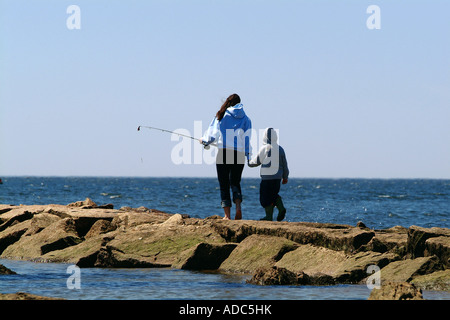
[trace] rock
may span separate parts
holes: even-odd
[[[0,275],[14,275],[17,273],[4,266],[0,264]]]
[[[430,257],[424,257],[413,259],[409,259],[398,261],[393,262],[381,269],[381,278],[382,282],[409,282],[417,276],[421,275],[425,275],[442,269],[442,265],[439,263],[439,259],[435,256]]]
[[[139,212],[143,212],[152,213],[154,210],[148,208],[143,206],[141,206],[133,210]],[[162,211],[156,210],[154,211],[159,212],[160,212]]]
[[[162,223],[170,218],[172,215],[167,213],[159,212],[151,212],[143,210],[129,210],[124,212],[120,211],[116,213],[112,222],[115,226],[123,231],[128,228],[132,228],[140,225],[147,224],[157,224]]]
[[[428,239],[436,237],[450,237],[450,230],[445,228],[439,228],[435,227],[431,228],[424,228],[416,226],[411,226],[408,231],[407,252],[410,258],[422,257],[426,254],[425,250],[427,249],[426,242]],[[447,249],[450,242],[441,240],[447,244]],[[447,250],[444,251],[448,253]]]
[[[286,268],[295,273],[304,272],[309,275],[320,274],[333,274],[336,267],[344,262],[349,256],[343,252],[333,250],[321,247],[310,245],[299,245],[296,249],[285,254],[275,265],[279,267]]]
[[[313,276],[311,276],[303,272],[293,272],[285,268],[274,266],[267,268],[263,268],[257,269],[251,279],[246,281],[247,283],[259,285],[313,285],[317,286],[330,285],[334,285],[335,283],[334,279],[328,275],[318,273]]]
[[[94,267],[111,268],[153,268],[170,267],[170,265],[165,264],[157,263],[151,259],[137,255],[127,254],[111,246],[107,246],[99,250],[94,266]]]
[[[367,227],[362,221],[358,221],[356,225],[356,227],[357,227],[361,229],[368,229]]]
[[[115,210],[109,205],[99,206],[87,200],[71,205],[40,205],[22,206],[0,205],[0,254],[2,258],[22,259],[46,262],[61,262],[74,263],[81,267],[168,267],[195,270],[215,270],[257,275],[254,283],[291,283],[293,273],[298,285],[323,285],[345,283],[358,283],[368,276],[367,271],[368,266],[375,265],[381,268],[381,278],[383,283],[390,281],[416,283],[422,287],[448,288],[449,249],[450,230],[443,228],[424,228],[412,226],[408,229],[398,226],[383,230],[371,230],[359,222],[357,226],[325,223],[253,221],[248,220],[226,221],[217,216],[199,219],[180,214],[171,214],[143,207],[134,209],[129,207]]]
[[[172,265],[157,262],[153,257],[147,257],[137,254],[128,254],[112,246],[108,245],[117,233],[117,231],[105,234],[101,237],[92,237],[80,244],[60,251],[51,257],[52,260],[59,259],[67,262],[69,261],[74,262],[74,257],[77,257],[76,265],[82,268],[92,267],[113,268],[141,268],[164,267],[169,267]]]
[[[206,243],[202,242],[195,246],[191,251],[189,257],[184,260],[180,267],[181,269],[194,270],[213,270],[218,269],[224,260],[227,259],[231,252],[236,248],[237,244],[232,243],[222,244],[223,243],[218,244]],[[175,264],[174,267],[178,267]]]
[[[4,213],[5,213],[15,208],[16,206],[8,204],[0,204],[0,216]]]
[[[213,216],[209,216],[204,219],[206,220],[222,220],[223,218],[222,216],[218,215],[211,215]]]
[[[84,256],[79,257],[78,261],[76,262],[76,266],[80,267],[81,268],[92,268],[96,266],[101,266],[101,262],[97,263],[97,259],[102,248],[101,246],[99,249],[91,253]]]
[[[89,237],[84,241],[76,245],[72,246],[59,250],[52,251],[42,255],[40,260],[47,262],[61,262],[75,264],[80,267],[93,267],[97,259],[97,255],[101,248],[108,244],[114,237],[115,232],[109,232],[111,233],[102,234],[98,236]]]
[[[344,254],[346,253],[310,245],[301,245],[296,250],[286,253],[281,260],[276,263],[276,266],[285,268],[296,273],[303,272],[307,274],[316,281],[322,281],[327,284],[336,283],[358,283],[367,276],[367,268],[371,265],[376,265],[381,268],[385,266],[390,262],[398,259],[397,255],[391,253],[365,252],[361,252],[354,254]]]
[[[16,242],[5,249],[2,254],[2,258],[21,259],[29,260],[38,258],[42,255],[54,250],[59,250],[79,243],[82,241],[76,232],[74,220],[70,218],[66,218],[59,221],[55,222],[40,232],[30,236],[22,237]]]
[[[240,242],[248,236],[254,234],[265,235],[285,238],[300,244],[310,244],[340,251],[351,252],[368,243],[375,234],[373,231],[363,230],[359,228],[346,225],[296,222],[280,222],[276,223],[268,221],[224,220],[209,220],[212,226],[229,242]]]
[[[16,292],[18,293],[2,294],[0,292],[0,300],[64,300],[66,299],[58,298],[48,297],[36,295],[28,293],[20,292]]]
[[[375,230],[375,235],[367,244],[360,247],[358,251],[371,251],[383,253],[389,251],[397,254],[402,257],[406,255],[406,248],[408,236],[408,229],[398,226],[384,230]]]
[[[64,248],[78,244],[80,242],[78,238],[73,236],[69,236],[67,237],[61,238],[57,240],[50,243],[45,244],[41,246],[41,254],[44,255],[47,253],[52,251],[64,249]]]
[[[267,268],[261,268],[257,269],[255,273],[250,280],[245,281],[250,284],[263,285],[297,285],[299,282],[299,276],[295,273],[284,268],[274,266]],[[308,275],[306,275],[303,274],[302,282],[310,282],[304,278]]]
[[[360,252],[356,254],[349,256],[344,262],[339,265],[336,265],[333,274],[331,274],[335,280],[336,283],[351,283],[356,284],[368,276],[367,271],[370,266],[376,266],[380,268],[380,269],[394,261],[398,260],[398,256],[395,254],[389,252],[385,253],[373,252],[370,251],[366,252]]]
[[[225,243],[224,239],[207,224],[203,223],[201,219],[191,219],[183,218],[182,221],[178,215],[171,221],[165,224],[161,223],[145,223],[124,229],[120,226],[117,230],[118,232],[113,240],[108,244],[127,254],[138,255],[153,259],[154,263],[159,263],[165,265],[179,265],[182,257],[187,258],[190,250],[202,242],[218,244]],[[157,214],[160,220],[161,215]],[[152,213],[147,216],[155,215]]]
[[[422,291],[412,284],[405,282],[389,282],[382,284],[380,289],[373,288],[368,300],[423,300]]]
[[[103,209],[114,209],[114,205],[110,203],[108,204],[107,204],[96,206],[96,208]]]
[[[437,290],[450,291],[450,268],[445,270],[437,271],[432,273],[420,276],[415,277],[411,282],[413,284],[417,287],[421,288],[423,290]]]
[[[96,203],[91,199],[89,198],[87,198],[83,201],[79,201],[72,203],[68,204],[67,207],[72,207],[89,208],[93,208],[97,207]]]
[[[388,251],[388,249],[386,245],[383,241],[380,241],[379,237],[374,236],[366,245],[361,246],[358,250],[359,251],[368,251],[379,252],[383,253],[387,251]]]
[[[223,271],[243,273],[254,273],[257,269],[270,267],[274,265],[277,261],[281,259],[284,254],[297,248],[299,246],[294,242],[284,238],[262,235],[251,235],[242,241],[224,262],[220,266],[219,270]]]
[[[97,236],[102,234],[107,233],[116,229],[116,225],[112,224],[109,220],[100,219],[95,222],[89,230],[84,237],[86,239]]]
[[[75,224],[75,228],[77,235],[81,237],[85,237],[87,233],[91,230],[94,224],[99,221],[105,221],[110,222],[114,219],[112,218],[101,218],[94,216],[91,217],[87,216],[82,216],[84,217],[79,217],[73,218],[73,220]]]
[[[438,257],[440,261],[446,268],[450,268],[450,237],[443,236],[436,237],[430,238],[425,241],[425,245],[424,256],[432,256],[434,255]]]
[[[319,286],[332,285],[336,285],[337,283],[335,278],[331,276],[326,274],[322,274],[318,273],[319,274],[310,275],[306,278],[307,282],[304,284],[311,285]]]
[[[167,227],[179,225],[184,223],[182,215],[177,213],[177,214],[172,215],[172,216],[162,223],[161,222],[161,226]]]
[[[26,220],[33,218],[33,214],[25,208],[15,208],[7,212],[0,215],[0,232],[11,226],[13,223],[22,222]]]
[[[0,232],[0,256],[6,248],[12,244],[13,244],[19,240],[25,232],[29,229],[31,224],[30,220],[28,220],[21,223],[15,224],[16,225],[10,227],[5,230]]]
[[[61,219],[62,218],[57,215],[53,214],[43,212],[45,213],[36,214],[33,216],[30,222],[30,226],[26,233],[25,232],[25,236],[29,236],[40,232],[47,227]]]
[[[117,216],[117,210],[110,209],[90,208],[89,210],[85,210],[82,208],[66,207],[66,210],[64,211],[67,216],[64,217],[78,218],[82,217],[87,218],[106,219],[110,220]]]

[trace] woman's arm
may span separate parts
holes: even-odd
[[[247,116],[247,120],[245,128],[244,127],[245,133],[244,142],[245,154],[250,163],[250,156],[251,152],[252,152],[250,143],[251,139],[252,129],[252,125],[251,121]]]
[[[220,133],[219,124],[219,122],[215,116],[208,128],[203,136],[200,140],[200,143],[204,144],[205,146],[217,141]]]

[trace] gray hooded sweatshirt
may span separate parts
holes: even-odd
[[[278,139],[276,131],[272,128],[267,128],[265,132],[263,140],[263,144],[255,158],[249,160],[248,165],[251,167],[256,167],[261,165],[261,169],[260,174],[262,180],[279,179],[288,179],[289,173],[286,157],[284,150],[281,146],[278,145]]]

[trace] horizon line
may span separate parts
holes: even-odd
[[[15,178],[25,178],[29,177],[36,178],[140,178],[144,179],[153,178],[164,178],[162,179],[173,178],[175,179],[180,178],[190,178],[194,179],[198,178],[203,179],[217,179],[217,176],[146,176],[106,175],[49,175],[27,174],[21,175],[6,175],[0,176],[0,179]],[[359,180],[450,180],[450,178],[441,178],[419,177],[320,177],[296,176],[294,177],[289,177],[289,179],[317,179],[340,180],[352,180],[350,179]],[[260,177],[243,177],[240,179],[260,179]]]

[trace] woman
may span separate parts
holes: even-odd
[[[251,121],[245,113],[240,98],[237,94],[232,94],[226,100],[216,114],[204,136],[200,141],[203,145],[207,146],[215,141],[219,149],[216,158],[216,169],[220,187],[221,205],[224,209],[225,219],[231,219],[230,215],[232,203],[231,202],[230,188],[231,188],[233,200],[236,206],[236,212],[235,219],[238,220],[242,219],[242,212],[241,208],[242,196],[240,184],[241,177],[245,162],[245,156],[249,160],[250,149],[251,127]]]

